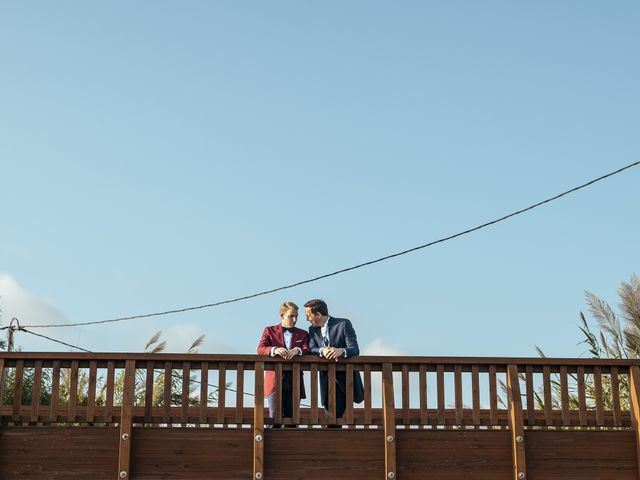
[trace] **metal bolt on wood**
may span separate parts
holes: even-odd
[[[123,433],[122,435],[122,439],[126,441],[127,439],[128,441],[129,435],[128,433],[127,433]]]
[[[519,435],[517,436],[516,436],[515,440],[517,441],[515,442],[521,443],[523,441],[523,437]]]
[[[127,472],[125,471],[121,471],[119,474],[120,478],[126,478],[127,476]]]
[[[395,477],[395,473],[393,472],[388,472],[387,476],[389,479],[393,479]]]
[[[525,478],[525,473],[523,472],[519,472],[518,475],[518,479],[522,480],[523,479]]]
[[[388,435],[386,439],[388,440],[386,441],[390,443],[394,441],[394,437],[392,435]]]
[[[255,440],[259,442],[262,441],[263,438],[262,435],[259,434],[255,436]]]
[[[255,477],[255,478],[259,480],[262,479],[263,476],[261,472],[256,472]]]

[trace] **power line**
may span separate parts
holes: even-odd
[[[613,176],[633,167],[640,165],[640,161],[637,161],[556,195],[524,208],[482,224],[434,241],[405,250],[339,270],[294,283],[271,289],[252,294],[208,304],[201,305],[145,314],[103,320],[62,324],[28,325],[33,328],[46,328],[69,327],[102,324],[167,315],[220,306],[226,304],[234,303],[292,288],[368,266],[387,260],[404,255],[441,243],[469,234],[534,209],[592,185],[598,182]]]
[[[16,330],[20,331],[36,336],[41,337],[54,342],[73,348],[79,350],[89,353],[94,353],[89,350],[68,343],[52,338],[45,335],[36,333],[28,330],[23,327],[21,327]]]

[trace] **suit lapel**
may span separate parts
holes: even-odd
[[[287,348],[286,347],[284,339],[284,334],[281,326],[277,324],[275,333],[276,334],[276,338],[279,342],[279,346]]]

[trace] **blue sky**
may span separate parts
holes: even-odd
[[[3,325],[14,315],[25,324],[91,321],[210,303],[298,281],[432,241],[513,211],[640,159],[638,23],[640,8],[637,2],[195,2],[6,2],[0,4],[0,298]],[[535,356],[534,344],[553,356],[579,356],[585,352],[577,326],[587,289],[615,304],[617,284],[638,272],[638,167],[572,196],[477,233],[406,256],[292,290],[213,309],[109,325],[38,331],[94,351],[141,351],[150,335],[163,329],[171,351],[181,351],[200,334],[207,334],[202,352],[254,353],[263,326],[278,323],[278,306],[285,300],[326,299],[333,315],[351,317],[366,354]],[[16,341],[26,349],[57,350],[66,348],[21,333]]]

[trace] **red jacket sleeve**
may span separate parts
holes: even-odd
[[[257,350],[257,354],[262,355],[271,355],[271,347],[275,346],[272,344],[271,334],[269,327],[266,327],[263,332]]]

